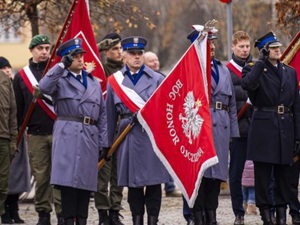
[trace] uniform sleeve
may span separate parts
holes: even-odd
[[[14,94],[15,98],[15,102],[17,110],[17,121],[19,128],[22,124],[20,123],[22,123],[25,107],[25,103],[24,96],[22,92],[21,86],[21,82],[23,82],[23,81],[19,73],[17,73],[14,78],[13,83]]]
[[[17,141],[17,109],[15,97],[13,87],[11,83],[10,88],[10,94],[11,92],[10,99],[10,106],[9,123],[10,141],[14,143],[18,142]]]
[[[264,62],[259,60],[259,61],[256,62],[254,66],[248,65],[243,68],[242,73],[242,80],[241,84],[243,88],[244,89],[248,91],[252,91],[257,89],[259,86],[259,78],[265,66],[265,64]]]
[[[99,137],[99,146],[102,147],[107,147],[112,146],[108,144],[107,127],[107,115],[106,108],[100,85],[99,83],[100,92],[101,96],[100,109],[100,113],[98,121]]]
[[[299,82],[297,76],[298,78],[296,71],[295,73],[295,78],[296,82],[294,82],[295,86],[295,90],[294,97],[295,95],[293,106],[294,124],[295,129],[294,132],[295,136],[295,140],[300,140],[300,99],[299,94],[300,94],[299,90],[298,83]]]
[[[107,117],[108,125],[107,123],[107,127],[108,143],[110,147],[113,143],[115,135],[115,130],[116,132],[117,126],[118,114],[116,109],[113,97],[113,91],[111,87],[108,82],[107,87],[106,106]]]
[[[44,77],[40,80],[39,85],[39,87],[43,94],[54,95],[58,88],[58,82],[59,78],[68,73],[68,70],[66,70],[58,65],[60,64],[58,63],[49,70]]]

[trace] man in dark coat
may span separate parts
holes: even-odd
[[[254,42],[260,51],[259,59],[254,65],[252,63],[243,68],[243,72],[242,87],[248,91],[248,95],[254,107],[254,110],[248,136],[248,146],[247,159],[254,161],[255,179],[256,204],[259,209],[264,224],[273,224],[270,215],[270,208],[272,204],[269,193],[269,187],[272,169],[276,186],[274,192],[277,224],[286,225],[286,211],[287,205],[290,201],[290,192],[288,176],[290,172],[290,164],[292,163],[293,151],[294,148],[299,148],[300,134],[300,105],[297,74],[295,70],[279,61],[281,55],[280,48],[281,44],[273,33],[270,32]]]
[[[249,34],[244,31],[238,31],[233,34],[232,39],[231,48],[233,53],[232,58],[227,64],[228,69],[229,69],[234,87],[236,99],[237,114],[242,115],[238,119],[239,128],[240,134],[240,138],[233,138],[231,143],[230,154],[229,179],[230,195],[231,197],[232,207],[235,217],[234,225],[244,225],[244,217],[245,211],[243,207],[243,201],[242,184],[241,186],[242,179],[242,175],[246,159],[247,145],[247,141],[248,129],[250,124],[251,114],[252,109],[251,105],[247,103],[248,97],[247,92],[241,88],[242,70],[244,66],[248,63],[252,61],[252,56],[250,53],[250,38]]]
[[[50,213],[52,210],[52,197],[53,195],[55,209],[58,219],[58,224],[62,224],[60,197],[60,192],[57,190],[52,188],[50,184],[51,159],[52,149],[52,133],[54,121],[52,112],[53,108],[51,104],[51,99],[44,97],[38,101],[27,124],[28,144],[28,149],[31,171],[36,182],[35,191],[35,209],[39,215],[38,225],[50,225]],[[29,49],[32,55],[27,66],[18,71],[13,80],[13,85],[15,93],[17,108],[17,118],[19,128],[23,123],[26,115],[33,98],[33,86],[37,85],[43,74],[49,59],[51,45],[49,37],[44,35],[35,35],[32,39],[29,45]]]
[[[118,187],[117,182],[117,154],[115,151],[112,155],[111,160],[107,161],[98,173],[98,177],[97,192],[94,193],[95,199],[95,205],[98,211],[99,217],[99,225],[124,225],[120,220],[120,216],[119,211],[123,209],[121,203],[123,196],[122,192],[124,187]],[[121,37],[116,33],[108,33],[98,45],[99,52],[104,52],[106,60],[103,64],[104,69],[106,77],[108,77],[117,71],[123,68],[122,54],[123,50],[121,44]]]

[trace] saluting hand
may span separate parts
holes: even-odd
[[[61,61],[66,69],[70,67],[73,61],[72,53],[70,53],[68,54],[63,56],[61,60]]]
[[[260,50],[259,54],[259,58],[257,59],[264,61],[266,61],[269,57],[269,51],[270,53],[269,48],[269,47],[270,46],[266,45]]]

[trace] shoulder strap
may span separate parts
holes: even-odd
[[[121,71],[119,71],[110,76],[109,75],[108,81],[114,91],[117,95],[122,101],[126,106],[128,109],[134,113],[140,109],[144,106],[145,102],[135,91],[123,85],[122,82],[124,78],[124,77]]]
[[[33,93],[33,85],[37,85],[38,83],[32,72],[29,67],[30,66],[26,66],[19,71],[20,75],[24,82],[30,93]],[[47,103],[46,102],[45,100],[41,99],[37,99],[37,102],[46,113],[54,120],[56,119],[56,117],[53,106]],[[52,102],[52,98],[50,96],[46,95],[44,95],[46,98]]]

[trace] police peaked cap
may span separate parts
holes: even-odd
[[[129,50],[144,50],[144,49],[147,44],[147,40],[144,38],[140,36],[134,36],[125,38],[121,41],[121,45],[122,45],[124,51]]]
[[[72,52],[72,56],[73,55],[80,53],[84,53],[87,52],[83,50],[82,47],[82,40],[79,38],[75,38],[67,41],[58,47],[56,54],[59,56],[63,57],[63,56],[68,54]]]
[[[255,47],[256,47],[260,50],[262,48],[266,45],[268,44],[269,47],[277,47],[282,46],[282,45],[278,39],[277,39],[275,34],[272,32],[270,32],[268,33],[262,37],[256,40],[254,46]]]

